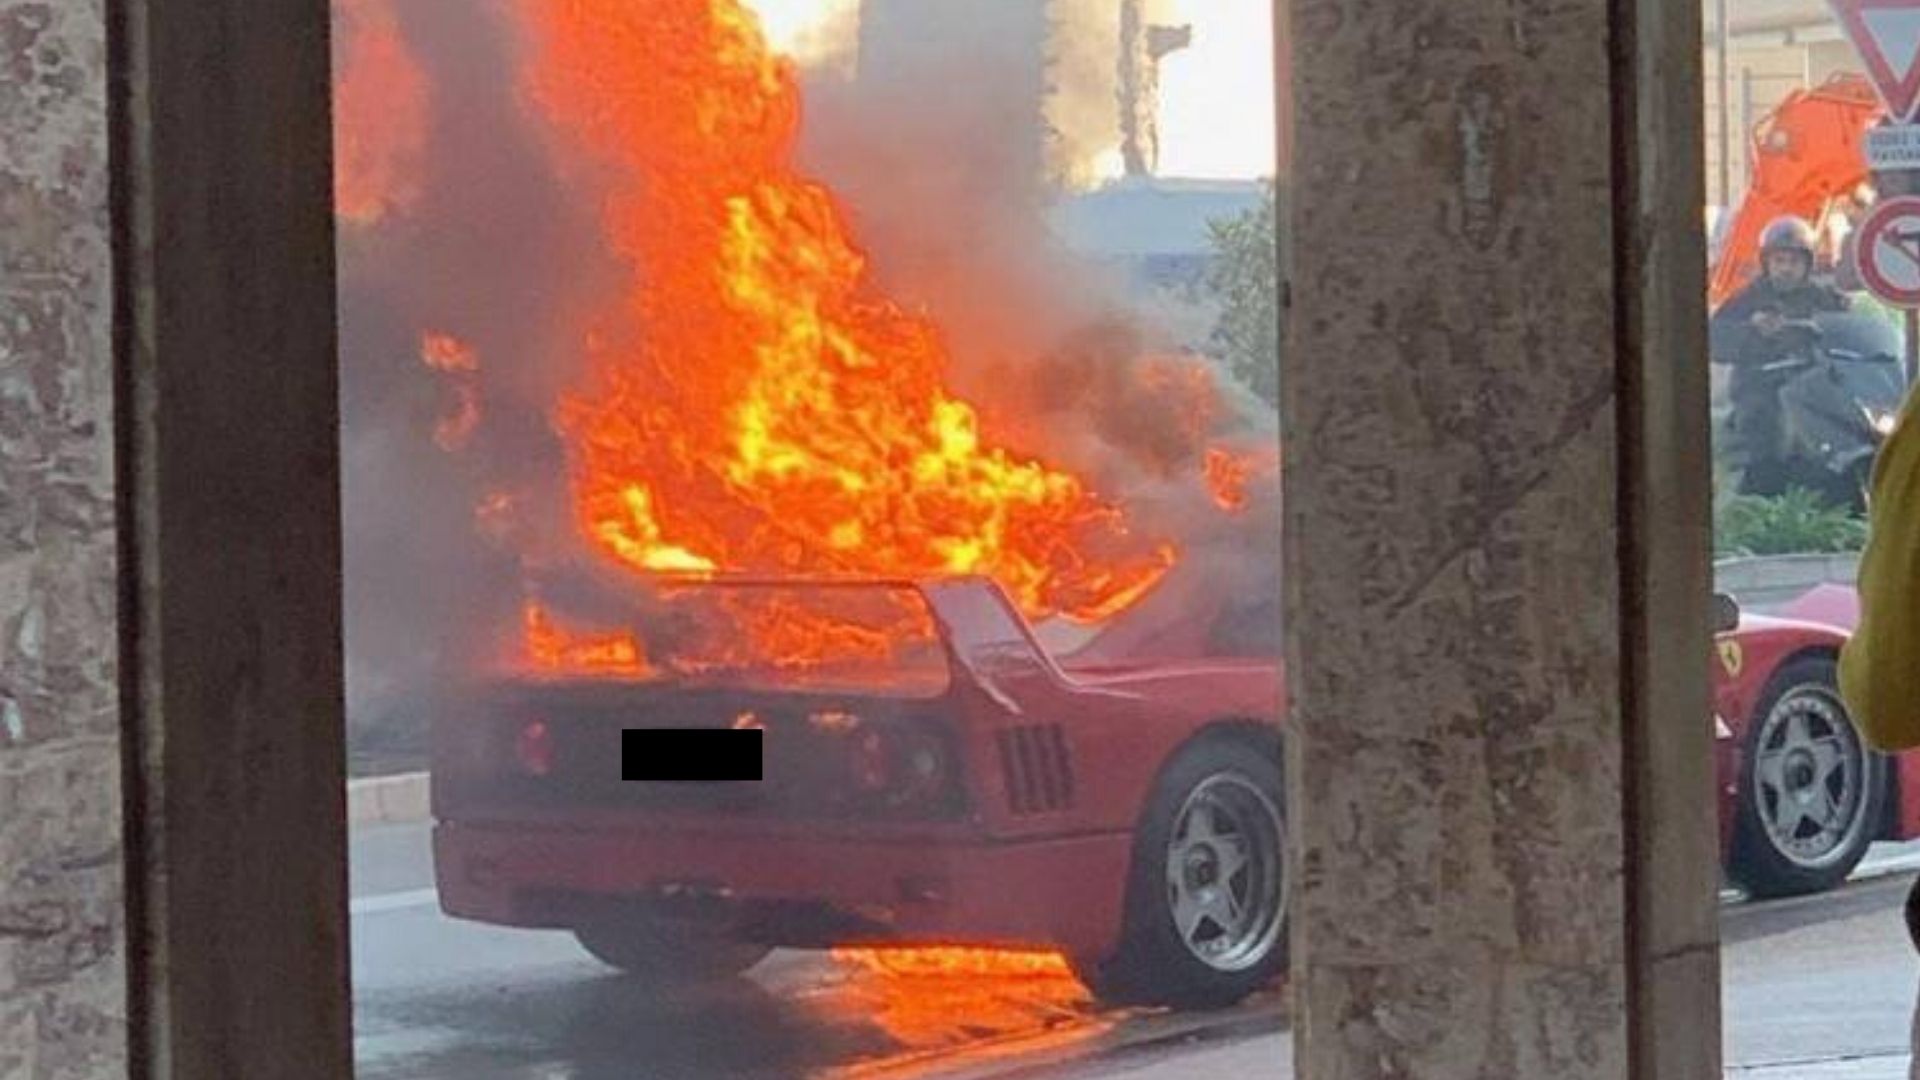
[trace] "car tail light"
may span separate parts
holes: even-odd
[[[514,745],[514,756],[523,771],[529,775],[537,777],[546,777],[552,772],[554,760],[554,748],[551,730],[547,722],[536,720],[528,723],[518,732]]]
[[[896,722],[875,723],[848,716],[843,721],[824,730],[816,720],[815,730],[840,743],[851,785],[862,796],[898,808],[936,804],[950,795],[953,779],[946,746],[937,733],[917,724]]]
[[[855,783],[867,792],[883,792],[889,787],[893,772],[888,743],[878,730],[869,729],[860,732],[850,740],[850,766]]]
[[[950,784],[949,767],[945,746],[938,738],[924,734],[914,734],[902,740],[899,756],[900,761],[898,789],[902,799],[928,802],[937,801],[948,793]]]

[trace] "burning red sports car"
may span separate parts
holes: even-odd
[[[803,114],[798,70],[772,50],[740,0],[508,4],[525,48],[525,98],[569,184],[587,186],[611,280],[578,305],[595,310],[551,419],[566,460],[565,517],[544,510],[538,480],[489,495],[479,517],[525,575],[518,668],[439,718],[435,755],[436,853],[443,904],[452,914],[513,925],[572,928],[593,953],[623,968],[687,973],[742,968],[767,948],[886,941],[1059,949],[1108,996],[1195,1004],[1234,1000],[1283,965],[1284,881],[1277,648],[1191,652],[1121,647],[1120,630],[1050,649],[1035,635],[1155,606],[1177,568],[1203,564],[1212,529],[1262,535],[1249,491],[1272,474],[1270,449],[1234,445],[1247,430],[1202,363],[1118,334],[1074,334],[1065,354],[1037,359],[1068,327],[1105,322],[1106,302],[1057,311],[1029,294],[1027,269],[961,303],[944,271],[896,296],[905,266],[882,278],[838,192],[795,164]],[[619,779],[622,728],[759,728],[765,773],[759,783],[629,783]],[[456,392],[443,443],[485,441],[493,348],[423,348]],[[553,568],[582,565],[613,578],[563,596]],[[951,260],[987,250],[969,224]]]
[[[1230,1003],[1269,981],[1283,966],[1285,906],[1278,670],[1271,660],[1223,658],[1182,662],[1100,663],[1084,648],[1071,668],[1057,663],[997,585],[979,578],[827,587],[886,594],[889,608],[922,607],[934,628],[921,650],[906,650],[886,672],[828,672],[755,680],[749,672],[667,682],[528,677],[495,687],[467,712],[440,723],[434,779],[439,892],[449,914],[508,925],[571,928],[594,955],[629,971],[707,975],[747,967],[769,948],[884,942],[1060,949],[1103,997],[1187,1005]],[[757,783],[625,783],[619,777],[621,728],[745,726],[763,729],[764,779]]]

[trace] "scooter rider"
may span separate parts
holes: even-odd
[[[1785,358],[1805,342],[1786,325],[1821,313],[1847,311],[1847,299],[1831,286],[1814,280],[1815,240],[1813,230],[1797,216],[1777,218],[1761,235],[1762,275],[1727,302],[1714,314],[1709,332],[1712,360],[1732,366],[1729,388],[1734,436],[1745,459],[1748,478],[1773,472],[1786,453],[1779,392],[1784,378],[1761,368]]]

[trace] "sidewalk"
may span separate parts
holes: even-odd
[[[1197,1051],[1168,1053],[1131,1064],[1119,1060],[1088,1064],[1085,1068],[1051,1074],[1049,1080],[1278,1080],[1294,1080],[1291,1034],[1281,1033]],[[1724,1072],[1725,1080],[1909,1080],[1907,1054],[1880,1054],[1729,1067]]]
[[[1105,1056],[1071,1066],[1033,1070],[1018,1070],[1000,1075],[997,1080],[1195,1080],[1294,1080],[1292,1034],[1285,1031],[1224,1044],[1183,1050],[1163,1047],[1137,1057],[1124,1053]]]
[[[1879,1055],[1728,1068],[1725,1073],[1726,1080],[1909,1080],[1908,1055],[1904,1054]]]
[[[1199,1080],[1294,1080],[1292,1035],[1285,1032],[1230,1045],[1166,1057],[1132,1066],[1111,1062],[1106,1068],[1081,1074],[1086,1080],[1122,1080]]]

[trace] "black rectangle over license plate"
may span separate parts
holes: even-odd
[[[624,781],[663,782],[703,782],[760,781],[763,777],[762,729],[723,729],[624,729],[621,734],[621,772]]]

